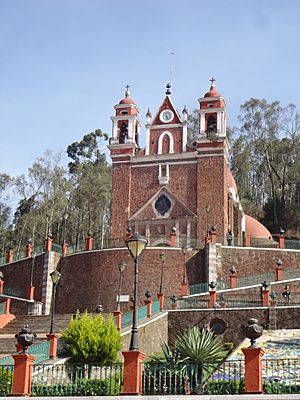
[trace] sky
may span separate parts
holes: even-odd
[[[229,126],[236,125],[240,105],[252,97],[265,98],[269,101],[279,100],[283,105],[294,103],[300,110],[300,0],[216,0],[212,1],[196,0],[107,1],[101,0],[0,0],[0,171],[15,176],[25,173],[35,160],[47,150],[64,153],[70,143],[80,140],[84,134],[99,128],[111,135],[111,123],[110,116],[114,115],[114,106],[124,95],[124,86],[129,83],[131,95],[141,111],[140,118],[144,125],[148,106],[154,115],[164,98],[165,86],[170,79],[170,70],[172,64],[172,101],[180,112],[185,104],[191,111],[199,105],[197,101],[209,88],[211,76],[215,76],[217,89],[226,99]]]

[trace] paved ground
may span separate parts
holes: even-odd
[[[261,337],[257,341],[257,346],[262,348],[265,352],[264,357],[266,359],[275,359],[300,358],[300,329],[296,329],[294,330],[287,330],[265,331]],[[231,360],[236,360],[243,359],[244,357],[241,349],[250,345],[249,339],[245,339],[229,358]]]

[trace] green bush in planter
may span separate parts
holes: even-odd
[[[73,363],[83,363],[103,365],[117,360],[119,350],[121,349],[121,337],[114,322],[113,317],[109,317],[108,320],[104,320],[101,314],[93,317],[86,312],[82,314],[77,313],[75,317],[72,318],[68,326],[61,336],[64,344],[64,347],[69,354]]]

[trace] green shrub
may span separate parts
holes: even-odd
[[[263,385],[263,389],[264,393],[269,394],[293,394],[300,393],[300,385],[292,384],[285,384],[282,382],[265,382]]]
[[[13,376],[13,372],[12,371],[9,367],[1,366],[0,367],[0,396],[6,396],[10,394],[11,392]]]
[[[244,383],[245,385],[244,379],[240,379],[242,380],[230,380],[232,381],[224,380],[216,380],[208,382],[204,385],[203,392],[203,394],[220,394],[218,395],[227,394],[238,394],[243,393],[244,389]]]
[[[121,390],[120,381],[120,375],[116,375],[110,379],[86,379],[84,378],[78,379],[73,383],[69,383],[53,385],[48,385],[48,386],[40,384],[32,388],[32,396],[82,396],[119,395]]]
[[[64,344],[64,347],[71,357],[70,361],[74,363],[85,363],[103,365],[117,360],[119,350],[121,349],[121,337],[112,317],[105,321],[101,315],[98,315],[94,317],[85,312],[83,315],[76,314],[75,318],[72,318],[68,326],[61,336]]]

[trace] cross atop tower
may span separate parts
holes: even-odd
[[[130,94],[129,90],[130,86],[127,84],[125,87],[126,91],[125,92],[125,96],[129,96]]]
[[[215,81],[216,81],[214,77],[212,77],[210,81],[213,86]]]

